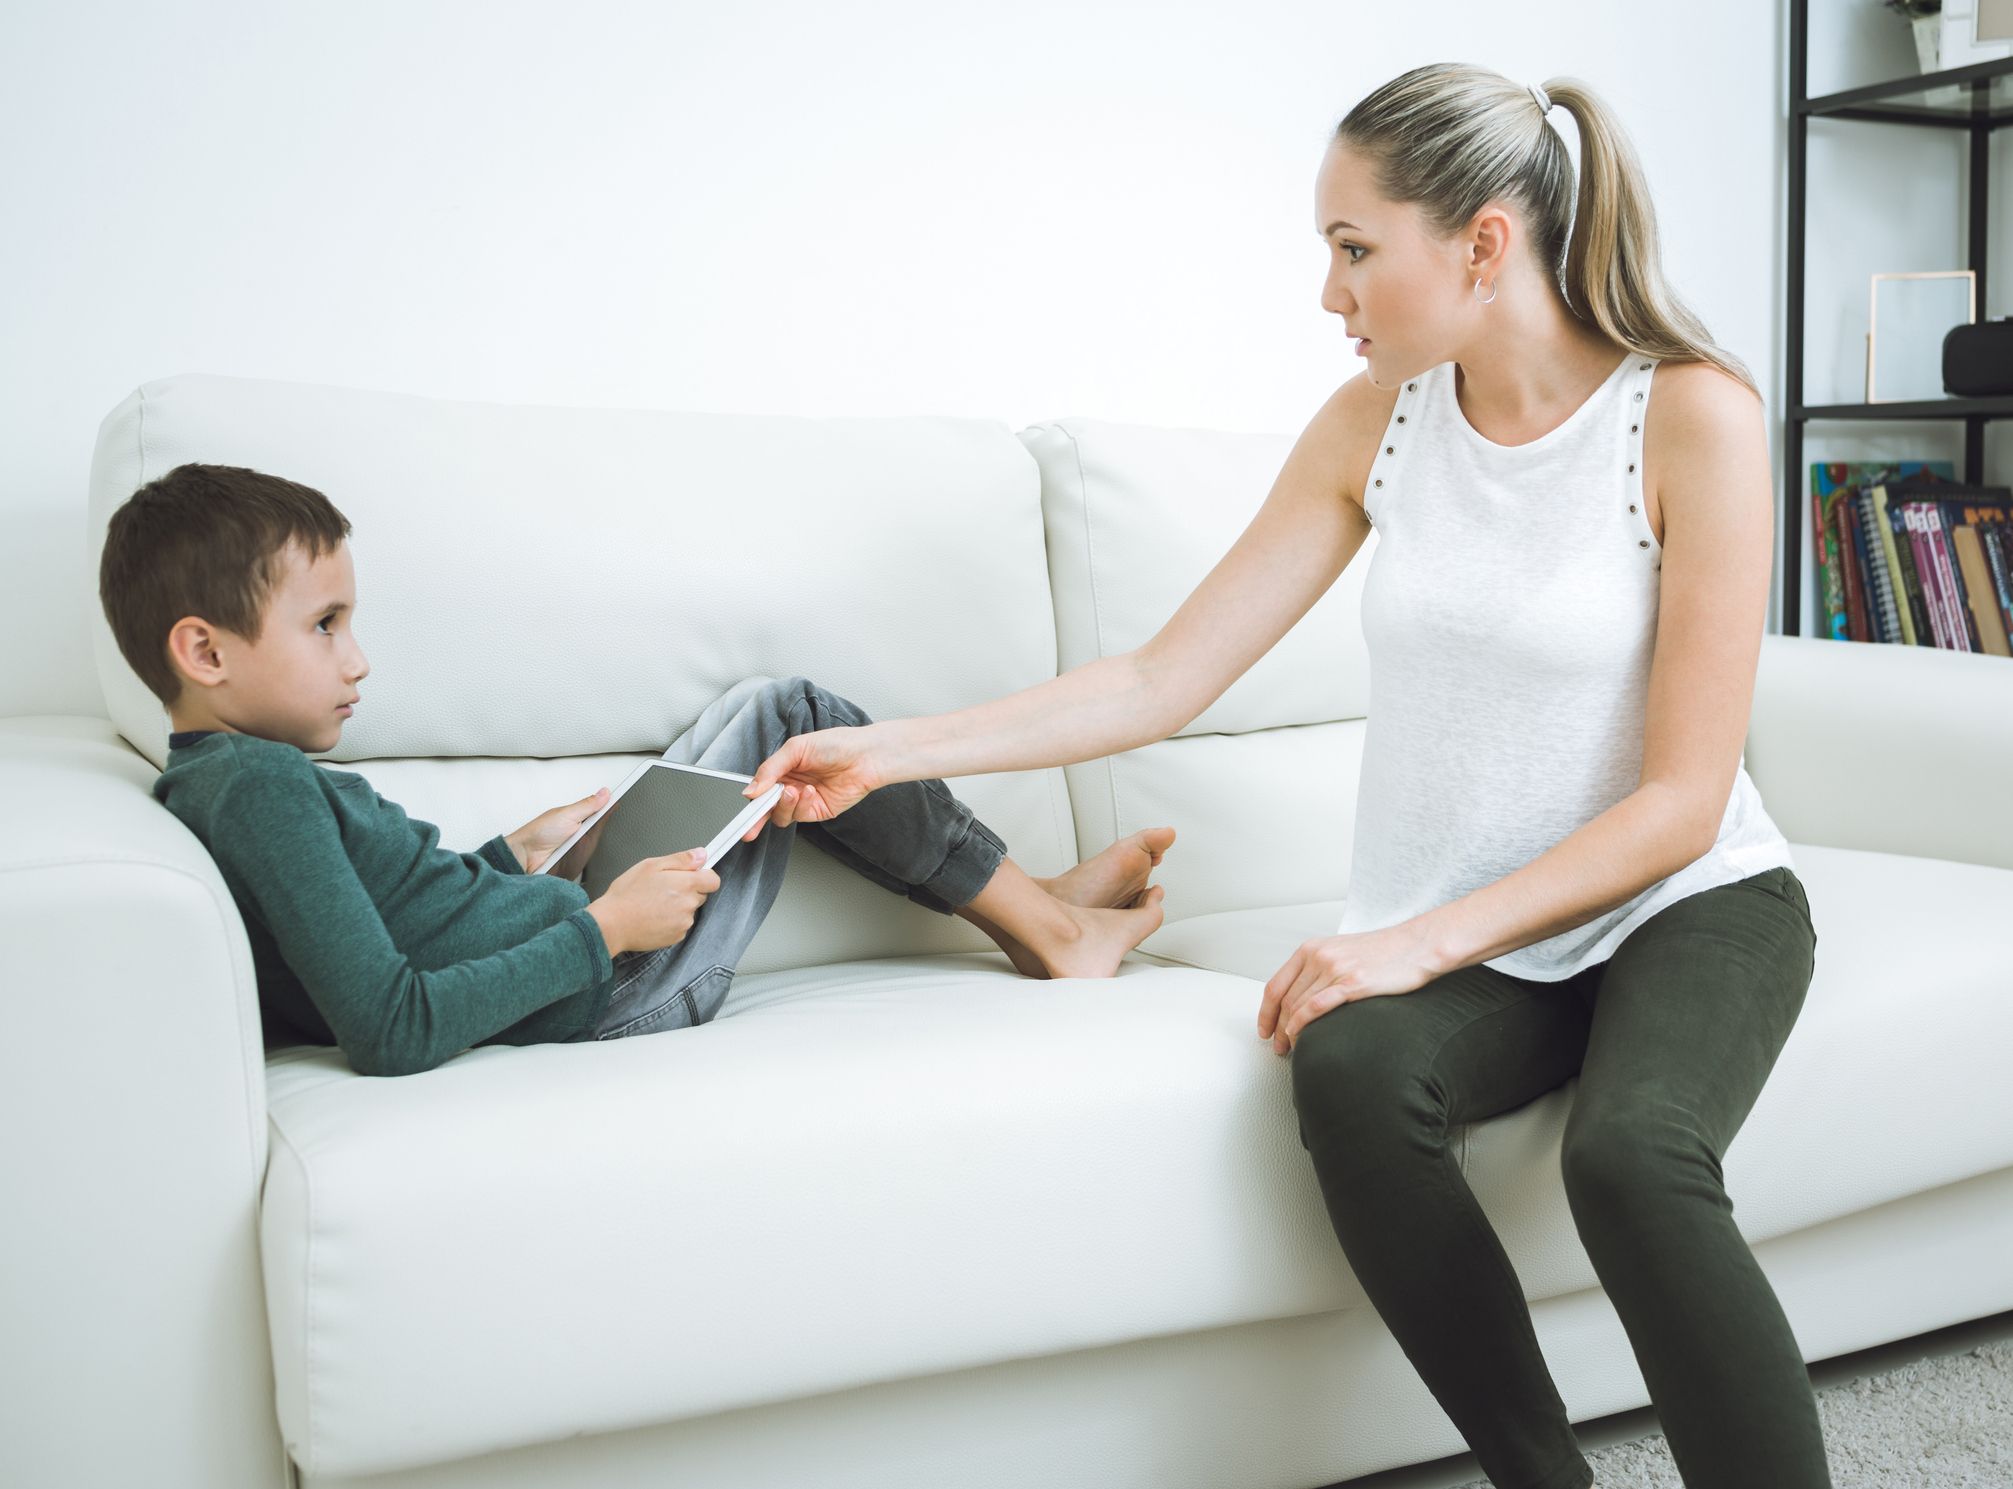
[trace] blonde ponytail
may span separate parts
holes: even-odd
[[[1663,278],[1653,205],[1636,152],[1610,107],[1582,80],[1568,76],[1546,80],[1541,91],[1573,116],[1581,142],[1576,194],[1570,154],[1530,88],[1472,63],[1423,65],[1389,81],[1358,102],[1337,127],[1335,137],[1370,161],[1381,191],[1393,201],[1418,203],[1430,230],[1443,237],[1456,233],[1491,199],[1509,199],[1522,209],[1539,265],[1559,287],[1570,313],[1628,350],[1666,360],[1711,362],[1761,396],[1753,376],[1741,361],[1715,344],[1703,323],[1672,293]]]

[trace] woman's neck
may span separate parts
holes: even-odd
[[[1510,314],[1491,326],[1489,336],[1456,356],[1455,393],[1471,425],[1506,444],[1540,436],[1563,421],[1589,397],[1613,371],[1628,350],[1570,315],[1556,296],[1552,305],[1535,307],[1521,317]]]

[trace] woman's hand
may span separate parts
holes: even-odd
[[[1415,922],[1407,922],[1378,931],[1337,935],[1305,941],[1267,983],[1257,1022],[1260,1036],[1272,1039],[1276,1053],[1288,1053],[1306,1025],[1341,1003],[1367,997],[1405,993],[1417,989],[1437,976],[1429,947]]]
[[[873,725],[826,729],[791,737],[759,767],[743,794],[755,798],[772,785],[781,784],[785,788],[765,824],[783,827],[797,821],[818,822],[832,819],[854,805],[879,786],[886,784],[870,755],[869,738]]]
[[[599,811],[609,798],[609,789],[604,786],[588,797],[576,802],[549,810],[505,838],[527,873],[535,872],[550,854],[568,839],[588,817]],[[598,824],[594,836],[600,831]]]

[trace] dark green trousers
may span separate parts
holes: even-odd
[[[1563,1139],[1562,1177],[1573,1220],[1600,1282],[1624,1325],[1683,1482],[1701,1489],[1829,1489],[1831,1482],[1809,1373],[1779,1302],[1734,1221],[1720,1166],[1798,1017],[1813,970],[1816,939],[1801,881],[1782,867],[1679,899],[1636,927],[1607,960],[1557,983],[1523,979],[1477,964],[1443,975],[1412,992],[1343,1002],[1302,1029],[1290,1058],[1299,1128],[1343,1252],[1379,1314],[1498,1489],[1582,1489],[1594,1480],[1542,1355],[1518,1277],[1449,1148],[1449,1129],[1512,1110],[1579,1075]]]

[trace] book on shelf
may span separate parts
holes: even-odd
[[[1949,460],[1876,462],[1816,462],[1811,465],[1811,500],[1822,623],[1819,634],[1836,639],[1928,646],[2013,657],[2013,487],[1960,485]]]

